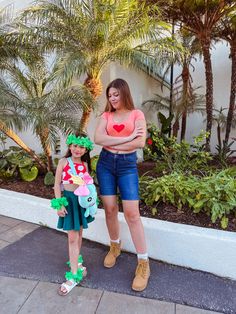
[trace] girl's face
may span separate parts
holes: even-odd
[[[120,95],[120,91],[117,89],[112,87],[109,89],[108,96],[108,100],[113,108],[116,110],[118,109],[122,109],[123,107],[123,106]]]
[[[87,149],[84,147],[79,146],[75,144],[71,144],[69,147],[72,155],[72,157],[76,158],[80,158],[81,157],[86,153]]]

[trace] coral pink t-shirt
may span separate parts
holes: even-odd
[[[135,126],[135,122],[138,120],[146,120],[142,111],[138,109],[133,109],[129,114],[125,120],[119,123],[117,123],[114,119],[114,112],[105,112],[100,116],[103,118],[108,121],[107,122],[106,129],[107,133],[109,136],[120,137],[125,137],[131,135],[134,130]]]

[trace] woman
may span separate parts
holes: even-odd
[[[114,266],[117,258],[121,252],[121,245],[119,233],[117,196],[117,187],[122,201],[124,216],[128,225],[137,254],[138,259],[138,263],[132,285],[132,289],[136,291],[141,291],[146,288],[150,274],[149,262],[148,257],[143,226],[140,218],[139,207],[138,178],[136,150],[139,148],[144,147],[146,138],[146,125],[145,118],[142,111],[135,109],[129,87],[126,81],[122,79],[116,79],[109,84],[106,90],[107,104],[104,113],[102,114],[95,132],[95,143],[99,145],[103,146],[97,166],[97,175],[101,196],[105,210],[106,216],[106,222],[110,238],[110,249],[104,260],[104,266],[110,268]]]

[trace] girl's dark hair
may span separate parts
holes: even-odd
[[[87,150],[85,154],[82,157],[81,155],[81,160],[87,163],[88,167],[88,170],[91,171],[91,165],[90,152]],[[85,133],[79,132],[75,132],[75,136],[78,137],[87,137],[89,136]],[[67,158],[72,156],[70,149],[68,147],[68,149],[64,157]]]
[[[134,109],[134,105],[130,90],[128,84],[125,80],[119,78],[114,80],[107,86],[106,93],[107,103],[104,111],[107,112],[111,112],[116,110],[112,107],[112,106],[109,101],[109,91],[112,87],[117,89],[120,93],[120,97],[123,104],[125,108],[129,110],[133,110]]]

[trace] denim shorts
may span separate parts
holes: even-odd
[[[137,165],[137,159],[136,152],[125,154],[120,154],[112,153],[104,149],[102,149],[98,160],[96,172],[99,185],[100,193],[102,196],[106,196],[117,195],[117,188],[119,189],[120,195],[122,200],[139,200],[139,185]]]

